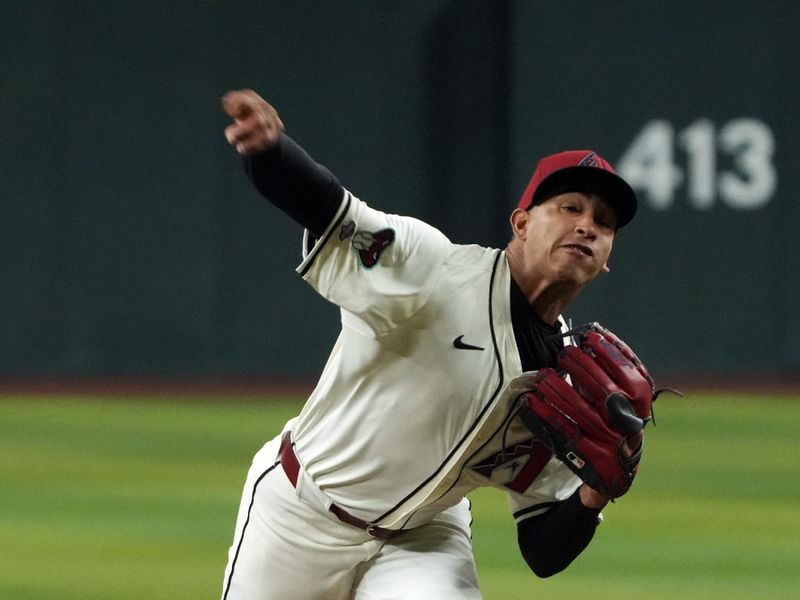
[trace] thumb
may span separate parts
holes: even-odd
[[[248,100],[247,95],[239,91],[230,91],[223,96],[222,101],[223,110],[231,117],[235,119],[241,119],[245,118],[251,114],[253,109]]]

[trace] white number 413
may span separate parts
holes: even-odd
[[[701,118],[677,133],[677,141],[686,153],[687,163],[685,173],[674,161],[676,132],[673,124],[665,120],[653,120],[646,124],[617,163],[617,171],[633,187],[643,193],[649,205],[656,210],[668,210],[673,204],[676,188],[685,182],[688,199],[693,207],[700,210],[711,209],[717,197],[730,208],[738,210],[751,210],[760,208],[770,201],[777,186],[777,172],[772,160],[775,148],[774,134],[765,123],[757,119],[739,118],[726,123],[717,131],[713,121]],[[717,150],[731,157],[732,170],[717,170]]]

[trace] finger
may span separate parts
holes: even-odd
[[[263,135],[263,131],[270,129],[270,127],[265,127],[257,117],[254,112],[247,118],[237,121],[229,126],[224,130],[225,136],[229,143],[233,145],[237,142],[256,135]]]
[[[235,147],[236,150],[240,155],[247,156],[263,152],[265,150],[271,145],[272,141],[260,136],[246,136],[248,137],[241,138],[232,143]]]
[[[224,130],[224,134],[229,144],[235,145],[240,138],[246,137],[245,131],[240,124],[234,124],[229,126]]]
[[[254,128],[263,130],[268,135],[273,135],[274,132],[282,132],[284,129],[284,125],[277,112],[272,106],[265,102],[259,106],[247,119]]]
[[[235,119],[241,119],[245,118],[251,114],[253,110],[253,100],[251,96],[241,91],[230,91],[223,96],[222,101],[223,110],[231,117]]]
[[[597,411],[579,392],[560,377],[551,369],[547,369],[545,376],[536,382],[536,388],[542,392],[546,402],[552,406],[562,415],[572,421],[582,429],[607,436],[611,431]]]
[[[609,376],[596,362],[580,349],[571,345],[565,347],[558,355],[558,363],[571,377],[573,385],[584,388],[588,395],[597,404],[604,402],[609,391],[614,391],[618,388]]]

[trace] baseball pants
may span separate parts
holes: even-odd
[[[222,600],[442,600],[480,600],[470,536],[470,514],[467,500],[442,512],[429,523],[385,541],[372,538],[365,532],[341,522],[321,504],[305,498],[300,498],[277,459],[280,436],[265,445],[255,456],[245,484],[223,583]]]

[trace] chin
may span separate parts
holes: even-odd
[[[561,283],[578,286],[582,286],[587,284],[595,279],[600,272],[588,273],[573,269],[569,270],[564,270],[559,273],[558,279]]]

